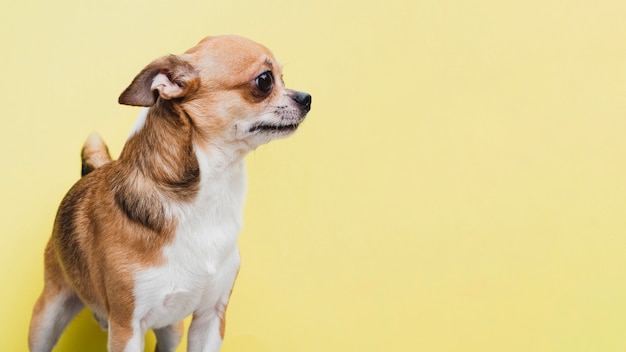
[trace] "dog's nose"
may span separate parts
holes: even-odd
[[[307,93],[301,92],[296,92],[292,95],[292,99],[302,106],[305,111],[306,112],[310,111],[311,107],[311,95]]]

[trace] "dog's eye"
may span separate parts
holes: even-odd
[[[259,90],[264,93],[268,93],[272,90],[274,82],[274,79],[271,71],[267,71],[259,75],[256,79],[256,85]]]

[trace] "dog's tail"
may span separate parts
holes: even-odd
[[[81,152],[82,160],[82,169],[81,173],[83,177],[97,168],[111,161],[112,160],[109,153],[108,148],[98,133],[94,132],[87,138]]]

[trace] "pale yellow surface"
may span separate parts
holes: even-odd
[[[58,203],[79,174],[79,150],[85,137],[95,129],[107,140],[114,155],[118,153],[140,109],[117,105],[117,96],[144,65],[159,55],[182,52],[207,34],[238,33],[268,45],[282,61],[287,85],[313,94],[313,110],[295,136],[260,148],[247,158],[249,189],[245,210],[245,228],[240,238],[243,265],[229,308],[224,352],[439,351],[626,351],[626,1],[502,1],[398,0],[376,1],[126,1],[108,1],[7,1],[0,11],[1,188],[0,301],[0,351],[24,351],[31,308],[42,287],[42,254]],[[58,351],[105,351],[106,337],[86,311],[74,321],[59,343]],[[146,351],[154,347],[154,338],[149,335]]]

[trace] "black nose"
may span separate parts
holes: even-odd
[[[292,99],[302,106],[305,111],[306,112],[310,111],[311,107],[311,95],[308,94],[303,92],[296,92],[292,95]]]

